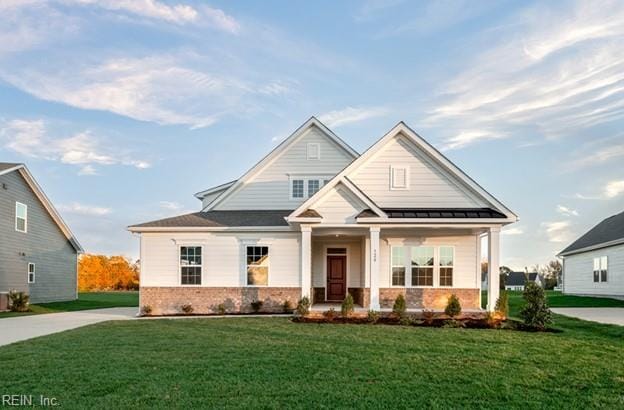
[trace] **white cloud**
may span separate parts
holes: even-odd
[[[336,110],[328,112],[319,116],[319,120],[329,127],[339,127],[348,124],[358,122],[385,115],[388,111],[386,109],[377,107],[375,108],[361,108],[347,107],[341,110]]]
[[[113,151],[109,148],[104,148],[98,138],[88,131],[80,132],[70,137],[62,138],[54,138],[48,134],[45,123],[41,120],[29,120],[15,119],[0,125],[0,142],[6,148],[27,157],[58,161],[65,164],[82,166],[78,175],[95,175],[96,171],[93,165],[113,165],[117,164],[131,166],[140,169],[144,169],[150,166],[148,162],[129,158],[121,152]]]
[[[624,144],[618,144],[611,141],[608,145],[602,148],[599,148],[588,146],[583,147],[579,152],[575,159],[568,161],[565,167],[566,170],[570,171],[603,164],[624,156]],[[623,135],[618,135],[620,139]]]
[[[447,139],[445,144],[442,148],[442,150],[449,150],[462,148],[471,144],[475,143],[479,141],[497,139],[504,138],[505,134],[501,132],[495,132],[480,130],[474,130],[470,131],[462,131],[455,136]]]
[[[624,193],[624,180],[614,180],[607,183],[602,190],[602,192],[596,195],[587,195],[579,193],[575,194],[575,198],[579,199],[590,200],[607,200],[615,198]]]
[[[503,236],[504,235],[519,235],[524,234],[524,229],[520,227],[512,227],[504,229],[502,231]]]
[[[549,241],[551,242],[558,243],[569,242],[573,236],[570,230],[571,223],[568,221],[558,221],[556,222],[545,222],[541,224],[542,228],[544,229]]]
[[[86,205],[76,202],[64,205],[60,205],[58,208],[60,211],[75,214],[93,216],[102,216],[110,214],[113,211],[109,208],[94,206]]]
[[[558,205],[557,208],[557,212],[565,216],[579,216],[578,210],[577,212],[576,210],[560,205]]]
[[[159,203],[161,208],[173,211],[178,211],[184,207],[180,204],[176,202],[164,201],[160,201],[160,203]]]

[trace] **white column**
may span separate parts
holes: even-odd
[[[482,250],[481,246],[482,238],[481,233],[476,234],[476,288],[480,289],[479,296],[479,307],[483,306],[482,305],[482,294],[481,290],[482,282],[482,266],[481,268]]]
[[[310,291],[311,292],[312,279],[311,274],[311,227],[307,225],[302,225],[301,228],[301,285],[302,297],[308,297],[312,303]]]
[[[488,299],[487,310],[493,313],[496,302],[499,296],[499,283],[500,275],[499,271],[500,233],[500,227],[493,227],[489,229],[488,236]]]
[[[370,230],[370,309],[375,310],[380,310],[379,285],[379,276],[380,238],[380,227],[371,227]]]

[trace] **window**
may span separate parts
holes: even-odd
[[[294,179],[296,180],[292,180],[292,198],[303,198],[304,196],[304,181],[301,179]]]
[[[439,249],[439,264],[440,268],[439,277],[440,281],[439,286],[453,286],[453,275],[454,253],[454,248],[450,246],[441,246]]]
[[[409,168],[405,166],[392,166],[390,174],[390,188],[393,190],[400,190],[409,188]]]
[[[392,247],[391,251],[392,253],[392,265],[391,269],[392,273],[392,286],[405,286],[405,247]]]
[[[310,160],[316,160],[320,159],[320,144],[318,143],[308,143],[307,146],[307,159]]]
[[[28,283],[35,283],[35,264],[33,263],[28,263]]]
[[[315,180],[311,179],[309,180],[308,181],[308,197],[310,197],[316,193],[320,188],[320,182],[319,180]]]
[[[27,205],[16,201],[16,211],[15,230],[22,232],[27,232]]]
[[[201,246],[182,246],[180,249],[180,258],[181,280],[181,285],[201,285],[202,271],[202,250]]]
[[[269,259],[269,248],[266,246],[247,246],[247,286],[268,286]]]
[[[594,258],[593,263],[594,266],[593,271],[593,282],[607,282],[608,267],[607,264],[608,263],[607,256],[600,257]]]
[[[433,286],[434,249],[431,247],[412,247],[412,263],[411,261],[412,269],[412,286]]]

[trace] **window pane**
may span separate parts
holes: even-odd
[[[292,194],[293,198],[303,198],[304,196],[304,181],[302,180],[293,180],[292,183]]]
[[[202,265],[201,252],[201,247],[180,247],[180,266]]]
[[[593,273],[593,281],[595,282],[599,282],[599,272],[601,271],[597,270],[594,270]]]
[[[604,256],[600,258],[600,269],[603,270],[607,270],[607,256]]]
[[[268,280],[269,248],[266,246],[247,246],[247,285],[262,286],[268,285]]]
[[[24,204],[17,202],[16,205],[16,217],[24,219],[26,219],[27,215],[27,206]]]
[[[431,247],[412,247],[412,266],[433,266],[434,253],[434,249]]]
[[[315,194],[319,189],[320,185],[320,181],[318,180],[308,180],[308,196],[311,196]]]
[[[347,253],[346,248],[328,248],[327,251],[328,254],[345,254]]]
[[[405,262],[405,248],[403,247],[392,247],[392,265],[395,266],[403,266]]]
[[[26,229],[26,220],[21,218],[17,218],[16,223],[16,229],[20,231],[25,231]]]
[[[607,282],[607,270],[602,270],[600,271],[601,273],[601,282]]]
[[[181,267],[181,283],[184,285],[201,285],[201,267],[194,266],[196,267]]]
[[[249,266],[247,270],[248,276],[248,285],[261,286],[268,285],[268,267],[258,266]]]
[[[431,268],[412,267],[412,286],[433,286],[433,269]]]
[[[403,267],[393,267],[392,270],[392,286],[405,286],[405,268]]]
[[[453,268],[445,267],[441,267],[440,270],[440,286],[453,286]]]
[[[454,249],[453,247],[443,246],[441,247],[440,248],[440,266],[453,266],[454,262],[454,257],[453,253]]]

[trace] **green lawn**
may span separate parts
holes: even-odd
[[[602,298],[579,296],[565,295],[560,292],[554,291],[546,291],[548,302],[550,307],[624,307],[624,300],[620,300],[607,298]],[[510,310],[510,315],[516,318],[523,303],[522,295],[522,291],[508,291]],[[482,305],[484,309],[487,304],[487,291],[482,291]]]
[[[59,302],[31,305],[31,312],[0,312],[0,318],[37,314],[52,313],[114,307],[131,307],[138,306],[138,292],[127,292],[102,292],[80,293],[77,300],[65,302]]]
[[[64,408],[225,408],[352,408],[541,408],[624,408],[624,327],[602,325],[556,316],[556,326],[562,333],[531,333],[514,331],[423,328],[374,325],[328,325],[291,323],[287,318],[249,318],[154,320],[108,322],[0,348],[2,394],[29,394],[56,397]],[[519,309],[514,297],[511,310]]]

